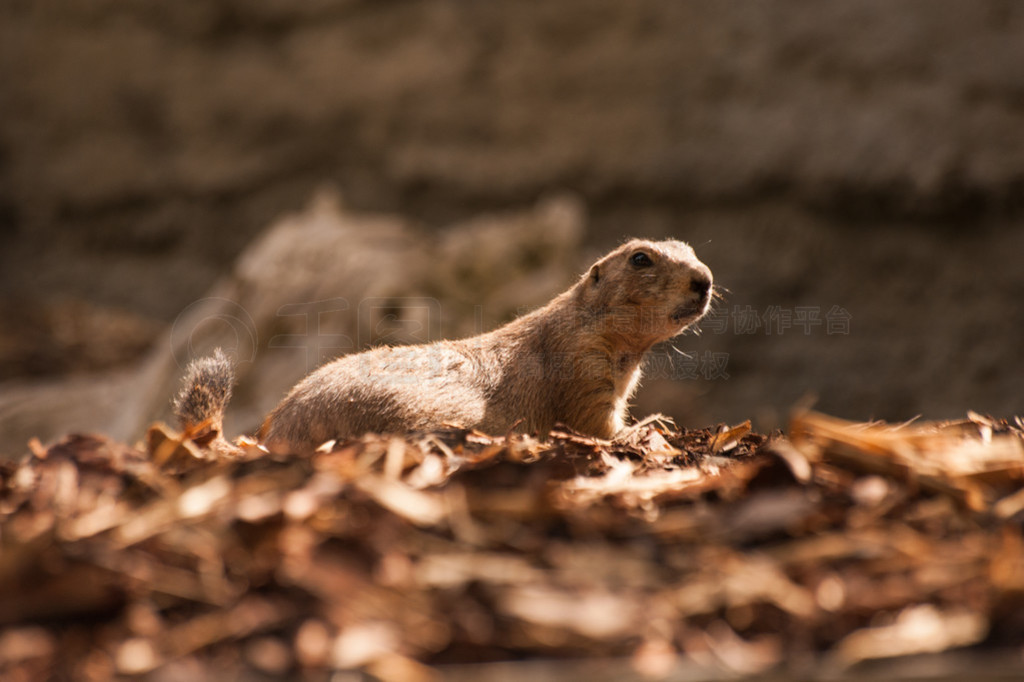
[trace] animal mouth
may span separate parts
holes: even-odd
[[[676,324],[691,323],[700,318],[706,311],[708,302],[705,298],[696,303],[686,304],[681,304],[674,308],[670,317]]]

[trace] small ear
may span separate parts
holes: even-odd
[[[600,273],[599,266],[595,263],[590,270],[589,275],[593,283],[597,284],[600,280]]]

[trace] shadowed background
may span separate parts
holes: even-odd
[[[107,428],[108,420],[90,413],[96,385],[135,372],[145,357],[169,355],[172,323],[233,267],[236,257],[281,215],[300,210],[325,183],[340,188],[347,211],[394,215],[425,243],[441,240],[452,225],[530,209],[547,196],[569,192],[583,209],[583,230],[562,281],[540,296],[523,266],[524,303],[535,304],[583,272],[590,259],[631,235],[689,240],[729,293],[702,335],[678,338],[672,369],[645,382],[633,413],[666,412],[688,427],[751,418],[762,428],[781,424],[792,404],[811,394],[821,410],[849,418],[955,417],[970,409],[1005,416],[1022,412],[1024,285],[1024,6],[1012,0],[833,3],[588,2],[393,2],[249,0],[196,3],[15,1],[0,6],[0,380],[0,448],[14,455],[32,433],[48,438],[72,429]],[[481,307],[489,324],[516,312],[462,294],[459,311]],[[109,400],[132,400],[126,384],[114,384]]]

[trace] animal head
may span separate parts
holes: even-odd
[[[633,239],[598,260],[577,285],[575,303],[586,310],[587,317],[601,325],[607,336],[620,338],[622,344],[644,350],[657,343],[675,336],[702,317],[709,310],[713,289],[713,278],[710,269],[696,257],[693,249],[684,242],[673,240],[656,241]]]

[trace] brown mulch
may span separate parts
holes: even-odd
[[[241,457],[217,456],[159,425],[137,449],[99,436],[75,435],[0,466],[0,680],[101,680],[119,676],[171,680],[291,678],[327,680],[333,671],[350,670],[386,680],[431,680],[448,664],[533,659],[624,659],[638,676],[658,678],[691,663],[738,675],[827,665],[842,669],[866,661],[970,647],[994,650],[1024,644],[1024,436],[1020,425],[972,414],[961,422],[896,425],[851,423],[811,413],[795,415],[786,436],[754,434],[748,425],[683,431],[652,417],[612,443],[558,429],[545,441],[522,435],[495,437],[461,429],[329,443],[311,457],[276,458],[243,441]]]

